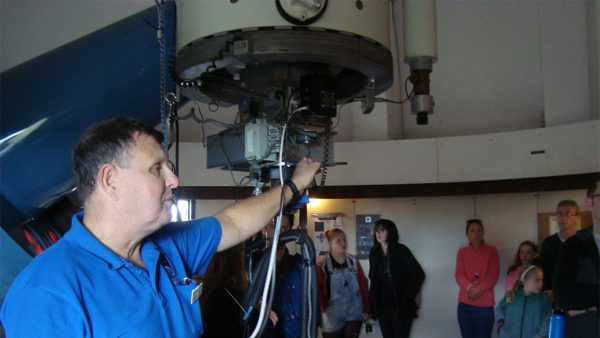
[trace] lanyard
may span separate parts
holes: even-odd
[[[173,285],[189,285],[193,283],[192,279],[186,276],[182,278],[178,275],[173,267],[169,261],[163,253],[160,253],[158,261],[159,263],[167,273],[172,281]]]

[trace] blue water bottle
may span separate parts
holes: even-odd
[[[552,314],[550,321],[549,338],[564,338],[565,326],[565,319],[564,315],[558,314],[554,314],[553,316]]]

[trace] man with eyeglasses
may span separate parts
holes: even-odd
[[[541,251],[540,264],[544,272],[544,281],[543,289],[546,296],[552,300],[552,292],[553,286],[552,281],[556,260],[560,249],[563,243],[577,232],[577,227],[580,221],[579,210],[578,204],[572,200],[563,200],[558,203],[556,211],[556,215],[559,228],[558,232],[545,238],[541,247]]]
[[[563,243],[555,266],[554,283],[554,294],[557,305],[566,312],[565,338],[600,338],[600,324],[598,308],[600,309],[600,196],[600,176],[597,176],[594,182],[588,188],[586,194],[586,206],[592,213],[593,226],[582,229],[573,236]]]

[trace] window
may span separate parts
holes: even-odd
[[[174,222],[178,220],[178,213],[179,211],[181,221],[187,221],[191,219],[192,219],[192,200],[185,200],[181,199],[177,201],[177,206],[173,205],[171,208],[171,215],[172,213],[171,221]]]

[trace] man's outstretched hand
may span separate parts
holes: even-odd
[[[297,187],[301,192],[310,187],[313,181],[314,177],[320,168],[321,163],[306,157],[303,157],[297,164],[291,179]]]

